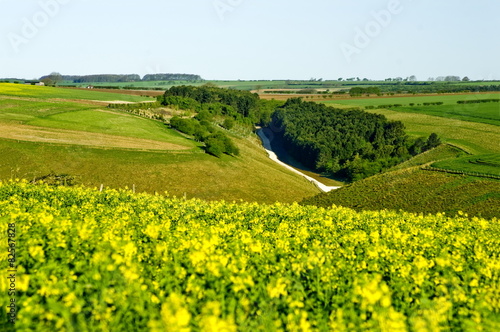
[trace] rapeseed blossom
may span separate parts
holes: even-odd
[[[500,226],[497,219],[487,220],[460,215],[453,217],[384,211],[359,213],[337,206],[327,209],[282,204],[266,205],[177,199],[156,195],[137,194],[124,190],[95,190],[84,188],[51,187],[20,182],[0,183],[0,232],[7,249],[7,225],[16,224],[16,299],[18,306],[16,329],[21,331],[78,330],[126,331],[133,330],[168,331],[235,331],[239,330],[340,331],[364,330],[385,331],[500,330]],[[0,278],[0,301],[8,304],[10,280]],[[8,252],[3,252],[1,270],[8,276]]]

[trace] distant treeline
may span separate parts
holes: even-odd
[[[440,82],[407,82],[403,83],[399,83],[391,85],[378,85],[383,93],[456,93],[479,92],[485,92],[500,91],[500,85],[487,84],[481,85],[474,85],[463,83],[458,84],[448,82],[444,83]]]
[[[74,83],[118,83],[129,82],[152,81],[194,81],[203,80],[200,75],[186,74],[150,74],[146,75],[142,78],[137,74],[118,75],[114,74],[99,74],[97,75],[86,75],[82,76],[74,75],[61,75],[62,81],[70,81]],[[52,75],[47,75],[40,78],[41,81],[48,78]]]
[[[359,110],[343,110],[312,102],[305,102],[298,98],[294,98],[289,100],[273,114],[273,123],[272,128],[277,128],[276,134],[282,136],[284,147],[288,153],[303,164],[316,170],[330,173],[353,181],[373,175],[393,166],[415,155],[439,145],[440,141],[436,134],[432,134],[427,140],[420,138],[414,141],[410,141],[404,130],[403,122],[396,121],[388,121],[383,115],[370,113]]]

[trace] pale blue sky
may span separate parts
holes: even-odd
[[[306,1],[288,0],[68,0],[0,0],[0,77],[36,78],[56,70],[62,74],[135,73],[142,75],[150,73],[185,73],[198,74],[207,79],[294,79],[354,77],[377,79],[391,77],[416,75],[418,79],[447,75],[468,76],[472,79],[500,79],[500,0],[461,1],[453,0],[313,0]]]

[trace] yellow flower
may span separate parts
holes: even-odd
[[[287,286],[286,279],[282,278],[278,278],[278,279],[268,284],[266,288],[268,293],[271,298],[278,298],[282,295],[285,296],[288,294],[286,290]]]

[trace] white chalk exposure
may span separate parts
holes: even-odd
[[[264,147],[268,154],[270,159],[281,165],[286,168],[302,176],[317,186],[320,190],[324,192],[329,192],[341,188],[341,187],[328,186],[294,168],[279,160],[276,154],[272,149],[271,144],[268,138],[264,133],[263,129],[257,129],[257,133],[261,140]]]

